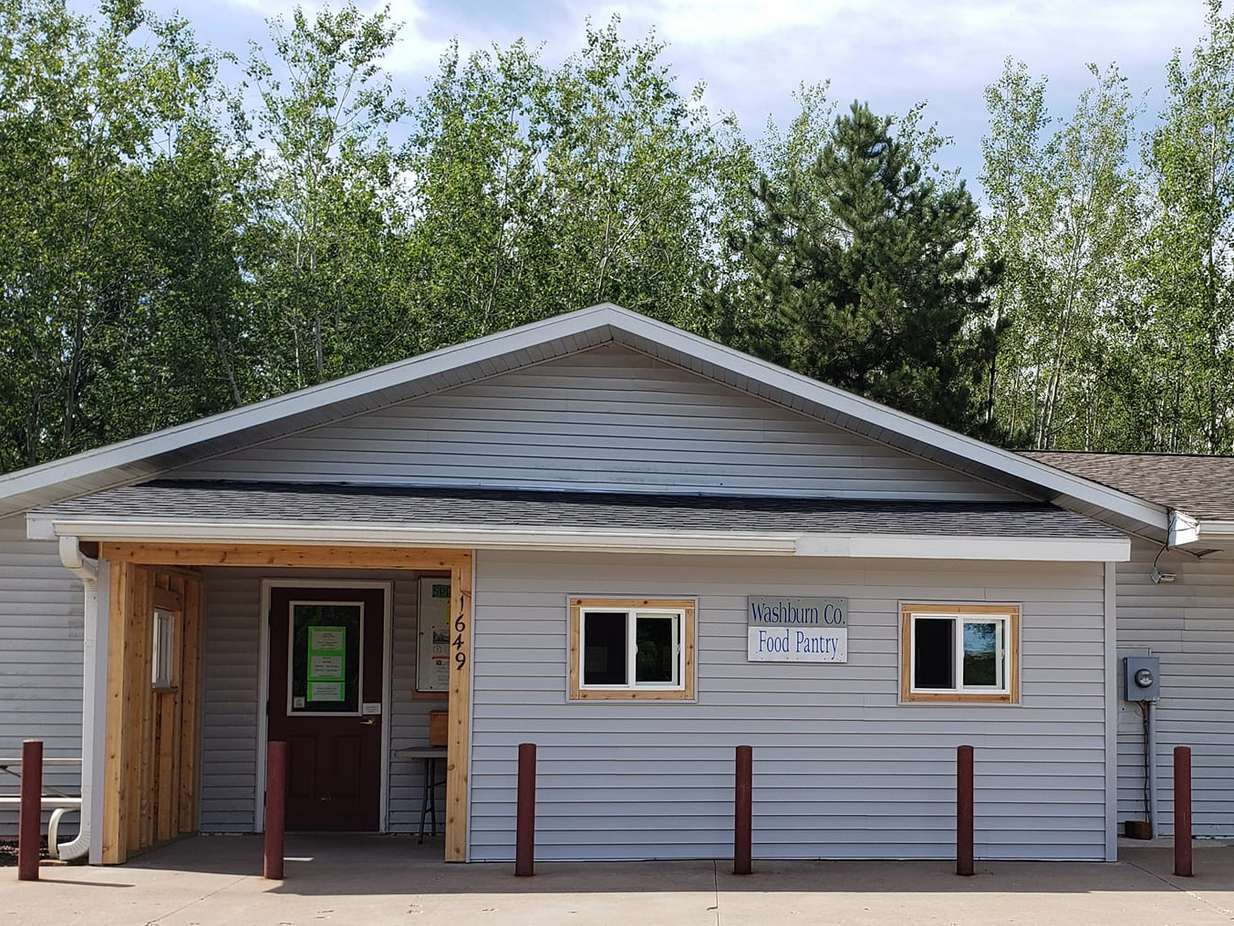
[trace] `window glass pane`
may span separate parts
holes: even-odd
[[[174,672],[175,640],[175,613],[157,608],[154,613],[154,630],[152,656],[152,682],[155,687],[171,687],[175,682]]]
[[[627,668],[627,615],[623,612],[589,612],[583,615],[583,685],[625,685]]]
[[[359,713],[360,669],[363,606],[357,603],[293,603],[292,608],[291,635],[291,713]]]
[[[954,618],[917,618],[914,622],[914,684],[917,689],[955,689],[955,683],[953,666],[955,649],[954,634],[955,622]]]
[[[676,684],[677,649],[676,644],[676,615],[650,616],[641,614],[637,617],[636,630],[636,683]]]
[[[1002,667],[999,655],[1002,625],[1002,621],[966,621],[964,628],[963,683],[965,687],[1002,687]]]

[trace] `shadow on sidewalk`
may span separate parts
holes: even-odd
[[[294,834],[287,836],[284,882],[271,884],[271,893],[311,896],[331,895],[580,894],[640,894],[660,892],[749,892],[918,894],[1156,892],[1171,889],[1230,893],[1234,904],[1234,843],[1197,843],[1194,852],[1195,878],[1175,878],[1172,873],[1172,849],[1167,845],[1120,847],[1119,863],[978,861],[975,877],[957,877],[951,860],[755,860],[752,876],[732,876],[730,859],[644,862],[539,862],[532,878],[514,878],[512,863],[449,864],[442,861],[442,840],[429,840],[421,847],[413,837],[345,834]],[[259,877],[262,869],[262,844],[260,836],[202,836],[185,839],[139,856],[120,869],[208,873]]]

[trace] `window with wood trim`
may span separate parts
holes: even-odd
[[[901,609],[901,700],[907,702],[1019,703],[1019,606],[1013,605],[902,604]]]
[[[152,686],[157,689],[170,689],[175,687],[177,683],[176,671],[177,653],[176,645],[177,612],[156,607],[153,619],[153,635],[151,651],[151,678]]]
[[[627,599],[571,598],[570,603],[569,695],[571,699],[694,699],[694,660],[695,604],[692,600],[672,599]]]

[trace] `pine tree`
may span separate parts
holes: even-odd
[[[813,167],[780,186],[764,178],[757,193],[756,213],[749,234],[740,242],[753,270],[748,293],[759,293],[773,319],[762,352],[800,372],[946,426],[971,432],[988,428],[980,422],[973,394],[994,348],[987,297],[995,272],[980,265],[970,251],[978,209],[962,184],[941,184],[924,172],[909,144],[892,136],[892,118],[874,116],[868,107],[854,102],[850,112],[837,118]]]

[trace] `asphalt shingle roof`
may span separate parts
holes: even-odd
[[[448,526],[631,529],[771,533],[875,533],[1006,537],[1113,538],[1122,534],[1089,519],[1045,503],[1000,503],[822,499],[770,497],[674,495],[372,486],[155,480],[141,485],[110,489],[43,508],[37,514],[70,520],[108,520],[242,522],[264,521],[427,524]]]
[[[1176,509],[1195,517],[1223,520],[1234,519],[1234,456],[1215,456],[1172,454],[1122,454],[1055,451],[1025,451],[1023,455],[1153,503]]]

